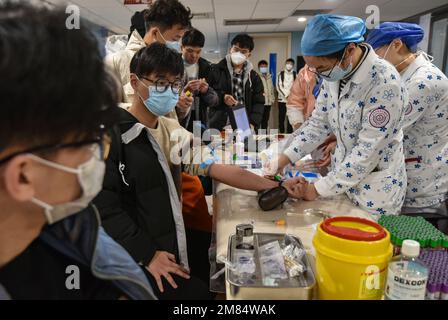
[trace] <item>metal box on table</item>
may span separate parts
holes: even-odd
[[[257,248],[267,243],[277,240],[282,241],[285,235],[283,234],[276,234],[254,233],[255,264],[256,264],[255,280],[254,284],[242,285],[238,282],[238,275],[228,268],[226,268],[226,290],[227,300],[312,300],[316,282],[313,270],[307,255],[303,258],[306,267],[306,271],[298,277],[278,280],[277,286],[267,286],[263,284],[258,257]],[[236,249],[236,236],[232,235],[229,239],[227,260],[234,262],[234,253]],[[294,237],[295,240],[303,247],[299,239]]]

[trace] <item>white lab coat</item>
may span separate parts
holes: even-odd
[[[403,128],[404,132],[404,147],[408,180],[407,192],[404,206],[421,208],[434,206],[439,204],[447,199],[448,187],[448,79],[441,71],[428,60],[425,53],[420,53],[402,74],[402,80],[409,93],[409,103],[406,110]]]
[[[315,183],[316,190],[323,198],[345,193],[356,204],[377,218],[381,214],[399,214],[404,201],[407,181],[405,171],[402,138],[403,138],[402,127],[405,109],[408,101],[407,92],[400,80],[400,76],[394,67],[377,56],[372,48],[362,64],[339,94],[339,82],[324,82],[313,113],[300,129],[294,133],[296,137],[284,153],[294,163],[321,144],[329,134],[334,133],[337,138],[337,146],[332,159],[333,167],[329,174]]]

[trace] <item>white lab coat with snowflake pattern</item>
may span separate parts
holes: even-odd
[[[407,183],[402,142],[403,136],[402,127],[404,115],[408,99],[407,93],[395,68],[384,60],[380,59],[371,48],[364,61],[339,94],[339,82],[329,82],[325,80],[313,114],[300,130],[296,131],[294,140],[284,153],[293,162],[297,161],[320,145],[331,132],[337,136],[337,146],[332,159],[332,170],[324,177],[315,183],[316,190],[323,198],[345,193],[357,205],[377,218],[381,214],[399,214],[404,201]]]
[[[421,208],[436,206],[447,199],[448,187],[448,79],[440,70],[429,61],[425,53],[420,53],[402,74],[402,80],[409,93],[409,103],[405,113],[405,118],[403,127],[404,135],[404,147],[408,180],[407,192],[404,206]]]

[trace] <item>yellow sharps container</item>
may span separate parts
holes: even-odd
[[[360,300],[367,300],[380,299],[383,293],[388,263],[392,255],[393,246],[390,242],[390,234],[380,225],[372,221],[355,217],[336,217],[325,220],[319,224],[313,243],[316,253],[316,268],[319,299],[332,300],[343,299]]]

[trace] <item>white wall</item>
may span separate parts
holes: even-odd
[[[274,33],[260,34],[256,34],[249,34],[254,37],[255,47],[251,58],[250,58],[256,69],[260,60],[265,60],[269,62],[269,57],[270,53],[277,53],[277,73],[283,70],[285,60],[290,58],[291,46],[291,33]],[[275,104],[271,109],[269,124],[269,128],[278,128],[278,109]]]
[[[269,57],[270,53],[277,53],[277,72],[283,69],[284,61],[288,58],[291,51],[291,38],[290,33],[280,33],[276,34],[250,34],[254,39],[255,46],[251,59],[251,60],[256,68],[258,61],[263,59],[269,62]]]

